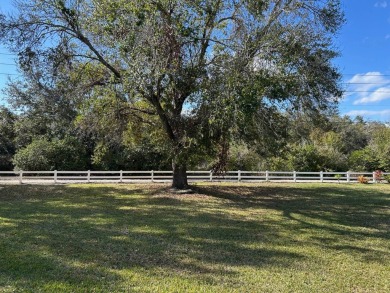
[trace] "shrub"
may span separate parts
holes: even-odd
[[[24,148],[19,150],[14,156],[13,161],[16,169],[28,171],[41,171],[45,170],[49,171],[54,170],[82,170],[87,168],[87,165],[85,151],[83,147],[75,138],[69,137],[61,140],[53,140],[51,141],[45,138],[37,138]]]
[[[340,183],[340,180],[342,176],[341,174],[337,174],[333,176],[337,179],[338,183]]]
[[[362,172],[371,171],[380,168],[380,164],[379,160],[371,150],[368,147],[363,149],[354,151],[350,154],[348,161],[349,161],[349,168],[355,171]]]
[[[317,148],[313,145],[304,145],[302,146],[298,145],[293,147],[289,155],[288,160],[292,170],[301,171],[319,171],[323,169],[324,163],[326,160],[326,158],[320,154]]]
[[[381,182],[383,179],[383,174],[381,170],[376,170],[374,173],[374,181],[377,182]]]
[[[359,175],[357,179],[359,183],[363,184],[367,184],[368,183],[368,179],[362,175]]]
[[[390,182],[390,175],[385,175],[383,176],[384,180],[386,180],[389,184]]]
[[[229,157],[227,169],[234,170],[246,170],[250,171],[259,170],[259,166],[261,162],[261,159],[259,155],[255,153],[255,151],[250,149],[244,145],[233,145],[229,151]]]
[[[96,145],[92,158],[92,162],[95,169],[100,170],[154,170],[167,170],[172,166],[167,153],[151,144],[147,142],[141,145],[129,147],[125,147],[118,145],[112,145],[101,143]]]

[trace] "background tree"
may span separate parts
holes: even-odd
[[[14,125],[16,120],[16,116],[8,109],[4,107],[0,107],[0,170],[4,171],[13,170],[12,162],[12,158],[15,152],[15,146],[14,142],[15,136]]]
[[[341,143],[340,147],[340,151],[345,154],[348,154],[356,150],[362,149],[367,146],[370,138],[370,133],[368,125],[363,118],[358,116],[353,120],[347,116],[341,117],[337,115],[333,115],[330,119],[331,129],[335,132],[339,134]]]
[[[223,163],[231,139],[243,133],[240,128],[250,121],[254,129],[273,129],[280,111],[322,111],[334,103],[341,94],[338,83],[340,76],[331,63],[336,54],[332,49],[332,37],[343,21],[337,0],[318,1],[280,0],[187,1],[171,0],[116,1],[102,0],[44,0],[36,1],[20,0],[18,4],[19,14],[1,20],[0,34],[25,60],[24,65],[37,68],[43,73],[63,75],[77,84],[74,89],[82,89],[87,97],[94,97],[98,87],[109,87],[115,91],[116,97],[128,103],[128,108],[136,115],[142,114],[148,119],[160,119],[158,128],[164,130],[169,147],[173,171],[173,186],[179,188],[187,187],[186,168],[191,155],[219,151],[219,157]],[[70,64],[71,70],[55,70],[64,64]],[[263,134],[270,131],[259,131],[259,142]],[[89,78],[74,78],[86,73]],[[265,120],[261,124],[257,118]],[[36,62],[29,62],[34,57]]]

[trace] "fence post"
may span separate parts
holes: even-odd
[[[241,170],[238,170],[238,182],[242,181],[241,180]]]
[[[372,174],[373,178],[372,176],[373,180],[373,183],[376,183],[375,172],[375,170]]]
[[[19,184],[22,184],[23,182],[23,172],[21,169],[19,172]]]
[[[90,170],[88,170],[87,175],[87,182],[90,183],[91,178],[91,174]]]
[[[347,171],[347,183],[350,183],[350,173],[351,172]]]
[[[151,182],[154,182],[154,170],[151,170]]]
[[[210,182],[214,181],[213,180],[213,172],[214,171],[210,170],[209,179]]]
[[[123,170],[120,170],[120,183],[124,182],[123,181]]]
[[[293,171],[293,178],[294,182],[297,182],[297,175],[296,177],[297,173],[296,171]]]
[[[269,172],[267,169],[266,174],[266,181],[269,181]]]
[[[57,170],[54,170],[54,182],[56,185],[57,181]]]
[[[320,182],[323,183],[324,182],[323,171],[320,171]]]

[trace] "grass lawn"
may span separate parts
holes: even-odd
[[[249,185],[233,183],[229,184],[199,184],[194,187],[196,193],[189,195],[172,195],[166,185],[99,185],[91,184],[46,186],[40,185],[0,185],[0,292],[390,292],[390,184],[289,184],[267,183]]]

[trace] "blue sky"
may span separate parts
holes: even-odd
[[[353,116],[357,115],[361,115],[369,120],[373,120],[390,121],[390,10],[390,1],[382,0],[344,0],[342,3],[346,18],[346,23],[339,34],[336,43],[341,53],[341,57],[336,59],[335,63],[343,74],[344,89],[346,90],[344,99],[340,104],[340,113]]]
[[[342,0],[342,6],[346,16],[346,23],[338,35],[335,44],[341,53],[340,57],[335,60],[335,64],[343,75],[343,85],[346,91],[344,99],[339,104],[340,113],[352,116],[360,115],[369,120],[390,121],[390,0]],[[0,43],[0,90],[4,88],[7,78],[17,74],[15,63],[15,57],[9,53]],[[12,0],[0,0],[0,11],[4,12],[9,11]],[[0,103],[5,101],[3,95],[0,91]]]

